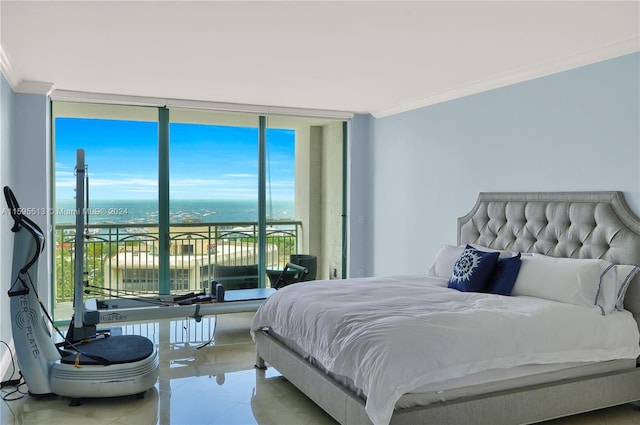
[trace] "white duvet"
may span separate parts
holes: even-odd
[[[597,308],[588,308],[530,297],[507,297],[489,294],[465,293],[447,288],[445,280],[423,276],[400,276],[387,278],[370,278],[306,282],[288,286],[276,292],[259,308],[253,320],[252,333],[265,327],[294,342],[331,372],[351,378],[367,397],[365,410],[375,425],[389,424],[396,401],[403,395],[425,385],[485,370],[526,365],[636,358],[640,354],[638,328],[630,312],[624,311],[602,316]]]

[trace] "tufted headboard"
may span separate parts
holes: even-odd
[[[543,254],[556,257],[579,258],[600,258],[618,264],[640,265],[640,219],[630,210],[621,192],[494,192],[480,193],[477,202],[469,213],[458,219],[458,244],[473,243],[492,248]],[[625,308],[633,313],[640,324],[640,273],[630,285],[625,298]]]

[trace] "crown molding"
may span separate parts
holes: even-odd
[[[370,112],[376,118],[381,118],[436,104],[503,87],[595,63],[640,51],[640,37],[635,36],[594,49],[587,50],[558,60],[547,62],[501,74],[458,87],[424,98],[417,99],[402,103],[392,107]]]
[[[4,46],[0,42],[0,70],[6,79],[13,91],[17,93],[32,94],[43,94],[47,95],[54,89],[54,83],[23,80],[20,78],[12,65],[8,55]]]
[[[15,70],[12,66],[3,44],[0,42],[0,70],[9,84],[11,88],[15,91],[19,83],[19,79]]]
[[[51,83],[47,83],[43,81],[20,81],[17,87],[13,89],[16,93],[39,94],[50,94],[56,84]]]

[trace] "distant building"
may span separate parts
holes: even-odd
[[[258,263],[258,247],[254,242],[247,243],[240,240],[232,241],[223,241],[216,244],[209,244],[209,240],[195,238],[173,239],[169,250],[170,278],[170,292],[199,291],[208,287],[208,283],[215,278],[212,267],[216,264],[223,265],[249,265]],[[159,259],[155,243],[127,247],[104,263],[105,287],[118,289],[124,291],[158,293],[159,289]],[[278,268],[278,247],[274,245],[266,245],[267,268]],[[150,251],[145,251],[147,246]]]

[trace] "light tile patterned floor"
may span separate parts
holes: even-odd
[[[172,320],[123,326],[123,333],[143,334],[154,340],[160,348],[160,377],[156,386],[146,393],[144,399],[129,397],[110,399],[86,399],[80,406],[70,407],[66,399],[39,400],[26,396],[19,400],[0,402],[0,425],[155,425],[336,425],[335,421],[308,399],[273,369],[262,371],[254,369],[255,347],[248,332],[252,314],[227,314],[216,317],[206,317],[199,323],[191,319]],[[640,413],[629,404],[604,410],[552,421],[546,425],[640,425]],[[215,338],[209,342],[215,327]],[[6,388],[1,391],[5,397],[8,392]]]

